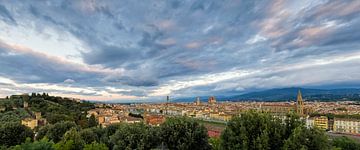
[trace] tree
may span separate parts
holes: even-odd
[[[23,109],[16,109],[14,110],[8,111],[0,113],[0,122],[3,122],[1,123],[0,124],[2,124],[8,122],[14,122],[18,123],[21,122],[22,117],[23,118],[29,117],[29,114]],[[9,107],[11,107],[10,105]]]
[[[39,140],[45,138],[46,135],[47,137],[48,131],[52,128],[53,128],[54,125],[48,124],[50,125],[46,125],[42,127],[40,127],[35,137],[36,140]]]
[[[130,124],[132,125],[126,124],[121,124],[115,134],[110,137],[110,141],[112,142],[114,146],[113,149],[117,150],[128,149],[141,149],[148,150],[152,148],[156,148],[159,144],[160,139],[158,135],[156,134],[158,133],[156,129],[148,126],[142,123],[138,123],[136,124]]]
[[[32,98],[36,97],[36,93],[32,93],[31,95],[31,99]]]
[[[99,139],[99,142],[102,143],[106,144],[109,149],[112,149],[114,145],[113,144],[110,140],[110,137],[115,134],[116,131],[120,128],[120,124],[112,124],[110,125],[105,128],[99,127],[101,128],[92,128],[93,132],[96,134]]]
[[[89,126],[89,121],[87,117],[86,119],[86,116],[81,114],[81,116],[80,114],[76,120],[76,124],[80,126],[82,128],[88,128]]]
[[[344,136],[342,137],[336,138],[332,141],[332,145],[338,148],[341,148],[341,150],[360,150],[360,143],[357,142]]]
[[[60,122],[53,125],[48,128],[44,128],[45,129],[47,130],[46,135],[50,140],[52,140],[57,143],[58,142],[60,141],[65,133],[72,128],[77,127],[77,125],[75,123],[71,122]],[[43,128],[42,128],[38,131],[41,132],[45,132],[40,130],[44,129]]]
[[[12,146],[20,144],[26,140],[26,138],[30,138],[32,139],[34,135],[31,129],[30,128],[20,124],[21,123],[6,123],[0,126],[0,141],[1,145],[10,146]]]
[[[20,145],[15,146],[13,149],[14,150],[54,150],[53,146],[54,144],[54,143],[50,141],[46,138],[43,139],[39,141],[36,141],[32,143],[30,138],[27,138],[26,142]]]
[[[54,149],[57,150],[77,150],[75,146],[74,141],[70,140],[66,141],[62,141],[54,145]]]
[[[208,138],[207,131],[205,127],[194,120],[189,118],[183,117],[176,117],[172,118],[167,118],[167,120],[161,125],[160,130],[162,140],[166,146],[170,149],[176,150],[191,149],[195,149],[199,150],[206,149],[210,149],[210,146],[208,142]]]
[[[108,150],[108,148],[105,144],[101,143],[93,142],[91,144],[87,144],[85,145],[83,150]]]
[[[324,132],[316,128],[312,128],[308,129],[307,128],[303,126],[298,126],[290,136],[285,142],[283,147],[281,148],[284,150],[291,150],[306,149],[327,150],[331,148],[328,138],[324,133]]]
[[[278,117],[274,117],[267,113],[260,113],[253,111],[243,113],[240,117],[235,117],[228,123],[226,128],[223,132],[221,136],[221,149],[250,149],[259,150],[266,149],[275,150],[279,149],[288,150],[310,149],[314,149],[321,150],[330,149],[330,145],[328,141],[328,138],[323,131],[313,128],[308,129],[300,118],[294,114],[289,114],[283,122]]]
[[[287,138],[292,134],[294,129],[296,129],[296,128],[301,126],[305,126],[305,122],[301,120],[299,116],[294,113],[290,112],[292,113],[290,113],[286,115],[285,124],[286,127],[285,132],[285,137]]]
[[[64,143],[68,143],[68,141],[72,141],[70,142],[74,144],[73,145],[71,149],[77,150],[82,149],[85,144],[85,142],[82,138],[80,134],[77,130],[76,128],[71,128],[70,130],[65,133],[63,138],[62,141]]]
[[[214,138],[209,138],[209,144],[211,145],[211,149],[214,150],[220,150],[221,149],[220,145],[221,147],[220,143],[221,145],[220,140],[220,139],[216,137],[212,137]]]
[[[221,136],[221,147],[225,149],[276,149],[282,146],[282,140],[285,130],[284,126],[280,119],[273,117],[266,113],[258,113],[254,111],[252,111],[241,114],[241,117],[235,117],[228,123],[226,128],[223,132]],[[269,140],[271,136],[271,141]]]
[[[94,142],[99,141],[99,139],[97,135],[97,134],[94,133],[93,130],[88,128],[89,129],[85,129],[81,131],[80,130],[80,135],[86,144],[90,144]]]
[[[88,126],[91,127],[95,127],[99,124],[98,123],[94,114],[92,114],[89,119],[88,122]]]
[[[46,118],[49,123],[52,124],[58,123],[59,122],[70,121],[74,120],[71,118],[71,116],[65,114],[61,114],[55,113],[51,110],[47,110],[49,111],[46,113]],[[55,108],[49,107],[47,108],[50,109],[56,109],[56,106]],[[53,113],[50,113],[48,112],[52,112]]]
[[[43,98],[47,98],[47,97],[46,93],[43,93],[42,96]]]

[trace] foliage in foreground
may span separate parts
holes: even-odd
[[[334,147],[342,148],[340,149],[342,150],[360,150],[360,143],[358,143],[355,141],[344,136],[343,137],[335,138],[332,142]]]
[[[41,149],[48,150],[72,150],[83,149],[87,150],[130,149],[142,149],[146,150],[167,148],[173,150],[200,149],[229,150],[235,149],[244,150],[280,149],[285,150],[314,149],[318,150],[327,149],[358,150],[360,146],[360,144],[348,138],[342,137],[331,140],[322,131],[315,128],[306,128],[303,121],[296,115],[291,114],[284,120],[273,117],[265,113],[247,112],[238,117],[234,117],[227,125],[220,138],[210,138],[208,137],[206,128],[194,120],[186,117],[178,117],[168,118],[165,123],[158,127],[149,126],[142,123],[134,124],[114,124],[104,128],[100,127],[82,128],[78,125],[72,122],[60,122],[53,124],[47,125],[39,129],[35,141],[31,141],[34,137],[30,129],[20,124],[9,123],[0,125],[0,142],[2,146],[0,149],[29,150]]]
[[[181,118],[168,118],[165,123],[161,125],[161,129],[160,133],[161,133],[162,140],[166,145],[169,149],[181,150],[190,149],[195,149],[199,150],[210,149],[210,146],[208,142],[208,137],[206,128],[194,120],[187,118],[183,117]]]
[[[240,115],[240,117],[236,117],[231,120],[221,136],[221,145],[222,149],[255,149],[253,150],[268,149],[274,150],[280,148],[286,150],[306,149],[310,149],[325,150],[330,149],[330,145],[327,137],[323,132],[315,128],[307,129],[298,116],[291,114],[283,121],[279,118],[273,117],[266,113],[259,113],[252,111]]]
[[[28,138],[32,138],[34,135],[31,129],[25,126],[20,124],[21,123],[15,123],[11,122],[9,123],[1,124],[0,127],[0,144],[3,146],[11,146],[20,144],[26,140]]]

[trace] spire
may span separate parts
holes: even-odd
[[[302,96],[300,89],[298,91],[297,97],[296,110],[297,114],[301,116],[304,115],[304,106]]]
[[[168,95],[166,98],[167,103],[166,101],[166,113],[165,113],[167,116],[168,112],[168,107],[170,99],[170,97]]]
[[[300,89],[298,91],[297,100],[298,104],[301,100],[302,103],[303,99],[302,101],[302,95]]]

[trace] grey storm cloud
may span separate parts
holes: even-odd
[[[3,21],[4,20],[5,22],[9,22],[12,23],[16,25],[16,21],[15,20],[12,16],[9,11],[5,6],[1,5],[0,6],[0,15]]]
[[[68,79],[75,81],[73,84],[93,86],[111,86],[131,88],[136,92],[122,92],[127,95],[147,96],[146,92],[159,88],[175,81],[182,81],[202,76],[237,70],[264,70],[275,67],[288,67],[292,64],[304,63],[319,58],[333,58],[337,56],[359,52],[360,2],[356,1],[257,1],[229,1],[207,0],[189,1],[185,0],[149,1],[128,0],[124,1],[82,1],[61,0],[44,2],[36,1],[30,1],[0,2],[0,18],[2,22],[11,23],[22,25],[28,23],[33,24],[42,33],[46,33],[45,27],[51,27],[56,30],[68,33],[77,38],[86,48],[77,56],[88,66],[99,66],[104,69],[117,70],[104,73],[97,73],[74,69],[66,69],[70,64],[64,64],[32,54],[23,54],[13,55],[4,48],[0,48],[0,75],[9,77],[22,82],[39,82],[60,83]],[[303,72],[317,72],[310,67],[306,70],[295,70],[280,72],[270,71],[240,79],[236,78],[209,84],[185,88],[173,91],[181,94],[196,93],[200,94],[215,93],[234,93],[259,88],[287,86],[289,79],[305,78]],[[328,71],[338,76],[329,76],[329,80],[338,78],[342,71],[350,68],[345,63],[335,64],[327,66]],[[351,78],[360,73],[353,67],[348,76],[343,82],[358,80]],[[292,86],[321,85],[326,82],[315,81],[304,84],[298,83],[288,85]],[[259,83],[254,85],[250,82]]]

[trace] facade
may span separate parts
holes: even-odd
[[[294,105],[289,105],[291,104],[285,105],[277,105],[273,104],[275,105],[261,105],[260,108],[261,111],[271,113],[273,115],[279,116],[283,116],[289,113],[294,111]]]
[[[142,122],[143,119],[139,118],[132,117],[126,116],[122,118],[121,119],[122,122],[131,124],[134,123],[138,123]]]
[[[216,104],[216,98],[214,96],[210,96],[212,97],[209,97],[208,102],[210,104]]]
[[[345,133],[356,134],[360,134],[360,120],[358,119],[350,119],[338,118],[334,118],[334,122],[333,129],[334,127],[334,132]]]
[[[145,115],[145,120],[146,124],[154,126],[158,126],[164,122],[165,122],[165,118],[166,119],[164,115],[147,115],[146,117]]]
[[[105,123],[105,116],[98,116],[98,123],[101,124]]]
[[[307,128],[310,128],[315,126],[314,123],[314,119],[316,118],[311,117],[307,117],[306,120],[306,124]]]
[[[33,129],[38,126],[42,126],[46,125],[47,121],[46,123],[46,119],[41,117],[41,112],[35,112],[35,118],[30,117],[28,118],[23,119],[21,122],[21,124],[27,126],[32,129]]]
[[[314,126],[324,130],[327,130],[328,128],[328,118],[325,116],[322,116],[318,117],[314,117]]]
[[[32,129],[33,129],[38,126],[38,121],[35,119],[30,118],[26,118],[22,120],[21,123],[21,124],[26,126]]]

